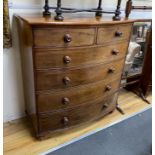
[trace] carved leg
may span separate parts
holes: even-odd
[[[64,17],[62,15],[61,4],[61,0],[57,0],[57,9],[55,11],[56,13],[55,20],[62,21],[64,20]]]
[[[146,98],[142,91],[140,90],[139,96],[140,96],[142,100],[149,104],[151,104]]]
[[[149,104],[152,104],[146,99],[145,95],[144,95],[142,90],[141,89],[140,87],[139,89],[133,90],[131,91],[134,93],[144,101]]]
[[[51,12],[49,10],[49,5],[48,0],[45,0],[45,4],[44,9],[43,16],[47,16],[51,15]]]
[[[97,7],[98,12],[96,12],[96,16],[97,16],[101,17],[102,15],[102,13],[100,12],[102,9],[101,4],[102,6],[102,0],[99,0],[98,9]]]
[[[120,17],[121,11],[120,10],[121,0],[118,0],[116,12],[115,10],[115,17],[114,15],[113,20],[120,20],[122,18]]]
[[[125,14],[126,18],[128,18],[130,13],[131,13],[132,7],[132,0],[128,0],[126,4]]]
[[[117,111],[121,113],[123,116],[125,113],[121,108],[118,103],[117,101],[116,107]]]

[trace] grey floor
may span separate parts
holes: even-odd
[[[152,110],[150,109],[142,113],[132,117],[122,122],[112,126],[99,132],[89,136],[81,140],[64,147],[51,153],[47,154],[48,155],[151,155],[152,133]]]

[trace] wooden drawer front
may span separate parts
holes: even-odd
[[[40,132],[56,130],[62,129],[74,126],[87,121],[91,121],[101,117],[113,110],[115,109],[117,97],[117,94],[116,94],[114,95],[113,95],[109,98],[105,100],[97,100],[96,102],[82,106],[73,109],[67,110],[50,115],[50,113],[49,113],[46,115],[40,117],[39,120],[40,128]]]
[[[41,28],[39,29],[34,29],[34,45],[37,46],[42,47],[46,46],[55,47],[63,47],[76,46],[80,46],[91,45],[94,43],[95,35],[95,29],[93,28],[74,29],[64,28],[58,29],[60,28],[47,28],[41,29]]]
[[[117,90],[119,86],[120,79],[120,75],[118,75],[114,78],[118,78],[112,82],[108,82],[104,81],[99,82],[85,86],[76,87],[69,89],[64,90],[66,91],[54,91],[44,94],[46,93],[40,93],[36,94],[36,99],[38,106],[39,113],[44,112],[52,111],[62,109],[69,108],[88,102],[95,100],[97,98],[104,97],[109,94]]]
[[[78,66],[87,64],[98,63],[108,62],[119,58],[124,57],[127,50],[128,44],[128,42],[124,42],[122,43],[116,44],[104,47],[93,48],[81,49],[72,50],[70,49],[63,51],[64,50],[58,51],[43,50],[39,49],[35,50],[35,67],[38,69],[58,68],[64,67],[62,68],[69,67]],[[118,53],[114,53],[114,49],[116,51],[118,51]]]
[[[107,42],[117,41],[127,39],[129,39],[131,31],[132,26],[131,24],[128,24],[124,25],[119,25],[100,28],[98,29],[98,33],[97,44],[103,44]]]
[[[61,89],[90,83],[95,82],[109,78],[113,79],[113,77],[119,73],[121,74],[123,67],[124,59],[122,59],[109,64],[105,64],[88,67],[80,68],[81,69],[76,69],[68,70],[70,69],[64,70],[60,70],[52,71],[54,70],[48,71],[39,71],[37,72],[36,81],[36,90],[40,91],[44,90]]]

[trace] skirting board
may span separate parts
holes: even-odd
[[[3,118],[3,123],[12,122],[10,121],[16,120],[22,118],[26,116],[24,112],[22,113],[18,114],[20,113],[16,114],[14,114],[4,115]]]

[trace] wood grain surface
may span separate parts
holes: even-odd
[[[48,135],[50,128],[54,133],[54,129],[60,129],[60,123],[59,119],[61,119],[60,114],[68,114],[71,118],[70,127],[86,122],[85,120],[94,120],[101,117],[99,113],[101,105],[106,101],[105,98],[109,94],[111,98],[115,97],[114,93],[119,90],[121,77],[122,72],[133,22],[129,20],[117,22],[111,21],[107,23],[98,21],[95,25],[89,21],[89,17],[86,22],[90,22],[88,26],[82,24],[78,17],[77,19],[81,24],[77,25],[76,22],[67,25],[66,21],[49,23],[48,22],[36,25],[19,16],[15,16],[19,25],[19,30],[21,46],[21,53],[23,70],[26,108],[25,110],[33,124],[36,132],[36,136],[40,137]],[[53,114],[53,117],[49,117],[45,124],[40,120],[40,116]],[[107,114],[114,110],[112,108],[103,109],[103,114]],[[87,109],[88,107],[90,112],[86,113],[82,106],[87,103]],[[111,102],[112,106],[110,107],[115,107],[117,99]],[[69,122],[68,118],[64,116],[64,122]],[[95,105],[99,107],[93,111]],[[83,115],[83,119],[78,116]],[[70,65],[66,66],[66,64],[74,64]],[[53,125],[51,123],[54,118]],[[90,103],[92,103],[90,107]]]
[[[32,127],[29,122],[25,118],[23,119],[12,121],[4,124],[4,143],[3,141],[4,153],[6,155],[37,155],[45,152],[60,145],[67,143],[67,142],[91,132],[94,132],[99,129],[115,123],[131,116],[141,111],[151,107],[151,105],[147,104],[138,97],[138,96],[131,92],[125,90],[120,93],[118,100],[118,102],[121,107],[125,112],[125,115],[121,115],[118,111],[115,110],[112,114],[108,115],[107,116],[92,123],[84,124],[80,126],[74,128],[70,130],[66,130],[62,132],[58,133],[54,133],[49,139],[41,141],[38,140],[33,136]],[[152,97],[150,93],[147,99],[151,102]]]
[[[78,66],[88,65],[100,63],[105,63],[122,58],[124,58],[126,51],[127,51],[128,41],[123,41],[123,42],[111,44],[110,42],[110,46],[105,46],[107,45],[100,47],[102,46],[96,47],[82,48],[66,49],[62,48],[62,49],[38,49],[34,49],[35,68],[38,70],[44,69],[57,68],[68,68]],[[116,50],[120,53],[116,54],[115,53],[114,55],[113,50]],[[65,57],[69,57],[69,62],[68,59]]]

